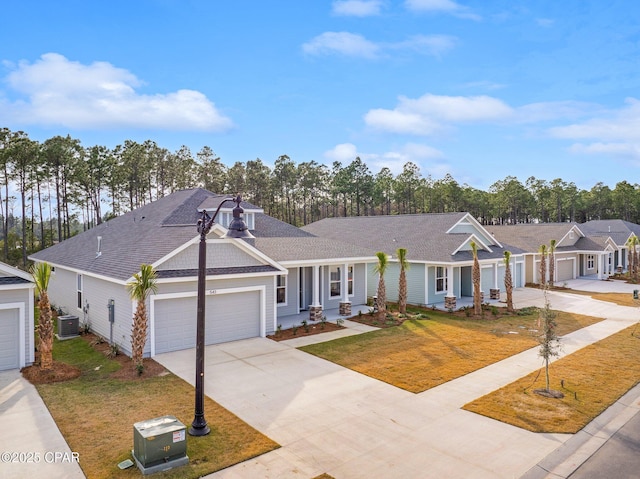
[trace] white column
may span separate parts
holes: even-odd
[[[349,301],[348,290],[348,264],[344,264],[342,268],[341,277],[342,300],[345,303]]]
[[[498,280],[498,276],[499,262],[496,262],[494,266],[494,289],[499,289]]]
[[[454,293],[454,270],[453,265],[448,265],[447,268],[447,296],[451,297],[455,296]]]
[[[603,278],[604,261],[604,257],[603,253],[598,253],[597,258],[597,277],[599,280]]]
[[[313,281],[312,279],[313,287],[312,302],[312,306],[320,306],[319,295],[320,276],[319,271],[320,273],[319,265],[314,265],[313,268]]]

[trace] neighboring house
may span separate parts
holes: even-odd
[[[512,244],[525,251],[526,271],[526,283],[540,283],[539,268],[541,257],[539,250],[541,245],[546,245],[548,251],[551,240],[556,240],[555,259],[555,275],[554,282],[558,283],[585,276],[596,276],[603,279],[614,273],[617,265],[623,265],[619,261],[624,256],[621,252],[626,248],[617,244],[610,235],[596,233],[596,225],[569,223],[529,223],[525,224],[491,226],[487,227],[495,237],[502,241]],[[624,240],[628,238],[629,232]]]
[[[613,254],[605,261],[616,271],[626,271],[628,266],[628,259],[629,249],[627,244],[628,240],[634,236],[640,239],[640,225],[626,221],[617,219],[610,220],[595,220],[589,221],[580,225],[581,230],[590,237],[603,239],[614,248]]]
[[[520,249],[500,243],[470,213],[455,213],[327,218],[301,228],[315,235],[359,245],[374,251],[383,251],[392,258],[385,276],[387,296],[390,301],[397,301],[399,272],[396,255],[397,248],[406,248],[410,267],[407,272],[408,302],[417,305],[431,305],[444,303],[446,308],[456,308],[456,298],[473,297],[472,272],[473,258],[470,243],[475,242],[478,248],[478,256],[481,267],[481,289],[486,299],[499,299],[500,291],[504,291],[504,250],[512,252],[512,272],[515,288],[524,286],[525,277],[524,258]],[[368,295],[375,296],[378,280],[374,270],[374,264],[370,264],[368,270]]]
[[[199,188],[176,192],[30,256],[36,262],[46,261],[54,267],[49,288],[50,301],[67,313],[76,315],[95,333],[116,343],[122,351],[129,354],[132,318],[135,307],[126,290],[126,285],[140,269],[141,264],[151,264],[158,274],[158,291],[148,299],[149,333],[145,355],[195,347],[196,336],[196,302],[199,235],[195,226],[203,210],[212,213],[225,198]],[[243,201],[244,219],[255,239],[223,239],[235,205],[231,201],[222,207],[207,240],[206,277],[206,345],[274,333],[280,318],[309,310],[313,319],[320,319],[323,310],[342,307],[344,314],[348,314],[351,304],[366,304],[366,264],[375,260],[372,253],[363,248],[317,237],[266,215],[260,208]],[[113,304],[113,322],[109,321],[109,304]]]
[[[3,370],[26,367],[34,362],[34,285],[31,275],[11,266],[0,262],[0,371]]]

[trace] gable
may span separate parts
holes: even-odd
[[[469,214],[467,214],[451,227],[447,232],[449,234],[461,234],[474,235],[479,248],[481,244],[485,246],[485,250],[487,245],[499,245],[498,241]],[[466,248],[470,250],[470,247]]]
[[[208,268],[244,267],[249,266],[257,266],[266,264],[244,251],[234,244],[229,242],[208,241],[206,264]],[[193,243],[186,248],[175,255],[156,265],[157,271],[166,270],[191,270],[198,267],[198,263],[199,247],[198,243]]]

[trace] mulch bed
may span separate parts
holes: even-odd
[[[275,341],[280,341],[313,335],[344,329],[344,327],[328,321],[323,323],[322,322],[308,323],[306,330],[304,326],[297,326],[294,332],[294,328],[279,331],[266,337]]]
[[[21,372],[24,378],[35,385],[40,384],[46,384],[65,381],[77,378],[81,375],[81,370],[74,366],[54,360],[52,369],[46,370],[41,369],[39,365],[39,359],[36,352],[36,360],[33,365],[22,368]]]

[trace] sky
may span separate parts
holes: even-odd
[[[586,190],[601,182],[613,188],[619,181],[637,182],[640,171],[640,2],[623,0],[112,0],[5,1],[0,20],[0,127],[25,131],[34,140],[43,141],[55,135],[71,135],[85,146],[102,145],[112,148],[126,140],[151,141],[174,152],[186,144],[194,154],[207,145],[229,166],[258,158],[271,167],[280,155],[288,155],[296,164],[313,160],[331,166],[335,160],[347,165],[359,155],[374,175],[387,166],[396,175],[409,160],[419,166],[421,175],[439,179],[450,173],[459,183],[486,190],[497,181],[513,175],[523,183],[531,176],[550,181],[558,177]]]

